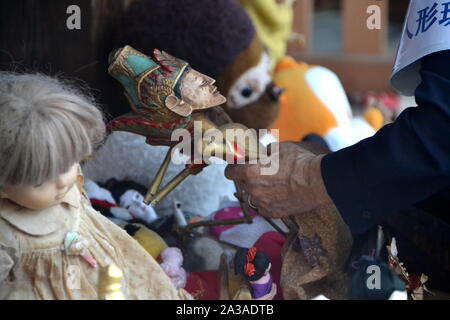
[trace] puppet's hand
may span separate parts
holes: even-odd
[[[272,218],[280,218],[309,211],[323,205],[333,203],[327,192],[321,174],[321,170],[320,166],[323,155],[317,156],[295,143],[282,143],[271,146],[272,152],[270,159],[269,166],[273,166],[278,160],[279,166],[278,170],[271,175],[262,175],[262,169],[268,167],[268,165],[231,165],[226,168],[226,177],[233,180],[244,190],[250,195],[249,203],[258,208],[261,215]]]

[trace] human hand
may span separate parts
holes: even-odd
[[[274,152],[270,155],[272,161],[279,160],[279,170],[273,175],[261,175],[261,168],[265,166],[260,164],[252,165],[229,165],[226,170],[225,174],[228,179],[233,180],[249,195],[249,204],[258,208],[260,214],[266,217],[273,218],[281,218],[309,211],[323,205],[333,203],[327,192],[322,179],[320,166],[323,155],[316,155],[304,148],[299,144],[288,142],[278,144],[278,151]],[[271,150],[277,150],[273,146]]]

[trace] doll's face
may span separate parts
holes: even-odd
[[[33,210],[42,210],[60,204],[64,197],[76,182],[78,177],[78,164],[74,164],[68,171],[62,174],[55,181],[48,181],[42,184],[33,186],[24,186],[20,187],[14,186],[6,186],[2,188],[2,190],[4,197],[23,207]]]
[[[144,204],[144,196],[135,190],[127,190],[120,198],[120,206],[126,209],[134,216],[141,219],[145,220],[145,217],[154,216],[154,212],[152,206]]]
[[[194,110],[198,109],[202,109],[212,107],[222,104],[226,102],[226,98],[220,94],[215,85],[214,87],[215,80],[193,69],[189,69],[184,77],[182,81],[181,90],[182,98],[185,99],[192,105]]]

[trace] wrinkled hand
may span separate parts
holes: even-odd
[[[316,155],[305,149],[298,144],[289,142],[280,143],[278,152],[272,152],[271,159],[274,162],[277,156],[279,159],[279,169],[277,173],[273,175],[261,175],[261,167],[265,166],[260,164],[252,165],[240,165],[242,164],[229,165],[226,170],[225,174],[228,179],[233,180],[249,195],[251,204],[258,208],[260,214],[266,217],[273,218],[281,218],[309,211],[323,205],[333,203],[327,192],[322,179],[320,166],[323,155]],[[272,151],[277,149],[272,147]]]

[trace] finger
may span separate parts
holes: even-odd
[[[269,210],[263,207],[258,207],[258,213],[262,216],[266,218],[278,218],[274,216],[273,216],[272,212]]]
[[[230,180],[237,180],[237,176],[238,178],[241,174],[240,173],[242,170],[242,166],[234,164],[231,164],[227,166],[225,170],[225,177]]]
[[[258,165],[250,165],[236,164],[234,165],[228,165],[226,169],[225,170],[225,175],[228,179],[237,181],[238,180],[252,180],[260,176],[260,166]]]

